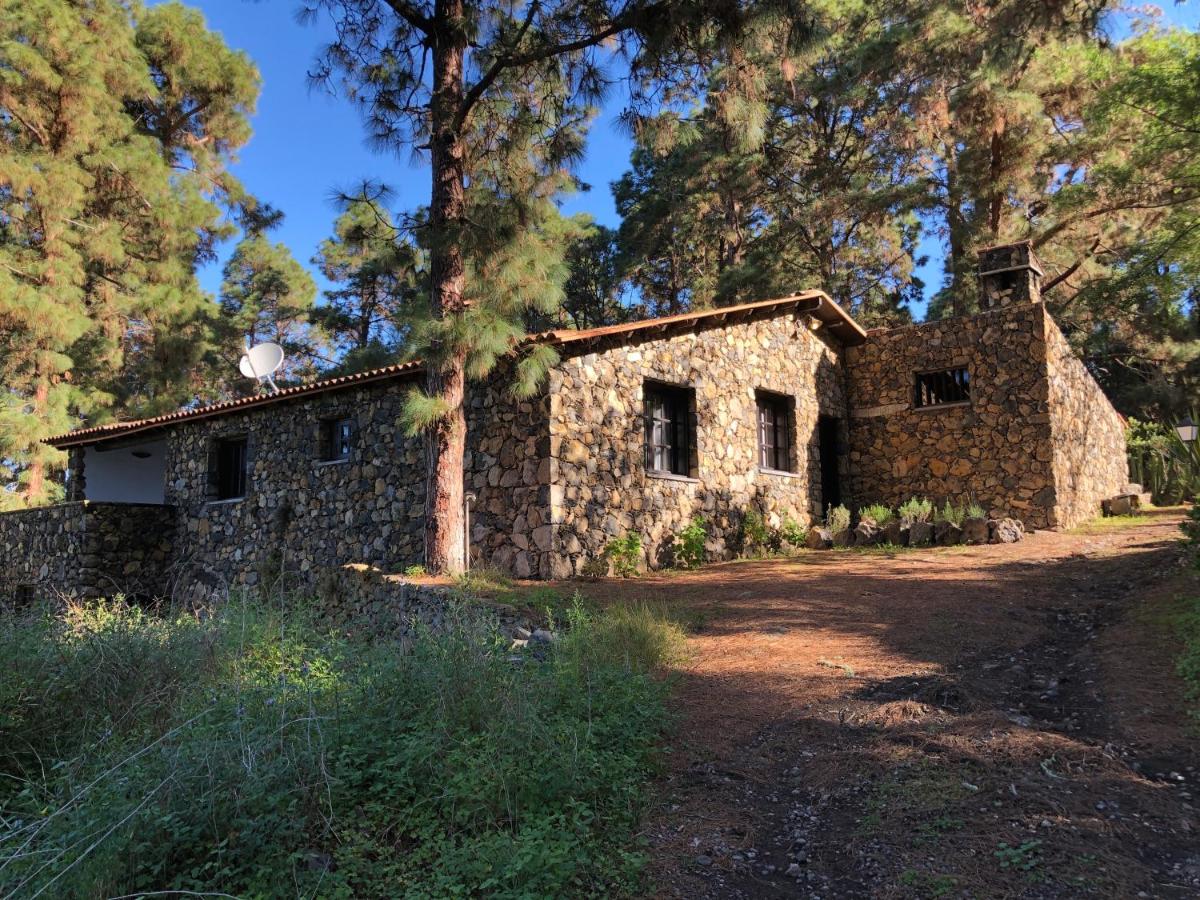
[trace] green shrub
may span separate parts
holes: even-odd
[[[833,507],[828,507],[826,514],[826,526],[834,534],[847,530],[850,526],[851,516],[849,509],[843,505]]]
[[[869,521],[882,528],[895,518],[895,514],[892,509],[881,504],[874,504],[859,509],[859,521]]]
[[[780,529],[780,534],[784,542],[794,547],[800,547],[805,545],[808,534],[808,529],[801,525],[790,517],[785,517]]]
[[[255,896],[295,895],[344,897],[467,896],[511,897],[626,894],[636,891],[641,855],[632,848],[664,721],[664,682],[653,670],[679,657],[683,633],[645,606],[589,613],[576,604],[566,613],[568,626],[543,663],[529,655],[516,664],[492,625],[467,607],[449,611],[445,634],[418,633],[405,654],[395,644],[348,640],[321,633],[318,616],[302,608],[268,611],[232,604],[203,617],[154,616],[117,605],[100,605],[70,617],[0,615],[0,730],[0,854],[6,891],[18,896],[114,896],[163,890]]]
[[[908,527],[917,522],[929,522],[933,515],[933,504],[928,498],[917,498],[913,497],[906,501],[899,507],[898,512],[902,526]]]
[[[428,571],[424,565],[416,564],[405,568],[403,573],[406,577],[413,578],[422,578],[428,576]]]
[[[987,514],[983,507],[975,501],[971,501],[966,507],[964,513],[965,518],[986,518]]]
[[[757,509],[751,508],[746,511],[743,517],[740,530],[740,542],[743,556],[758,556],[767,555],[778,551],[782,544],[782,536],[778,529],[772,528]]]
[[[1146,422],[1131,418],[1127,423],[1126,440],[1131,480],[1140,484],[1151,493],[1155,503],[1168,504],[1190,501],[1200,495],[1200,441],[1187,443],[1181,440],[1173,424],[1162,422]],[[1194,409],[1190,417],[1196,421],[1198,414]]]
[[[948,498],[941,508],[935,513],[935,522],[946,522],[961,527],[965,514],[965,509],[961,506],[956,506]]]
[[[679,567],[687,569],[697,568],[704,563],[706,554],[705,545],[708,535],[706,523],[702,517],[696,516],[680,532],[677,536],[674,543],[674,556],[675,562]]]
[[[642,542],[640,534],[633,532],[628,532],[623,536],[610,539],[605,546],[604,555],[610,564],[614,574],[624,578],[637,575],[642,559]]]

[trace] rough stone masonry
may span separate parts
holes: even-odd
[[[586,331],[555,331],[529,336],[517,351],[548,344],[560,356],[539,395],[520,401],[511,398],[509,365],[469,390],[465,486],[472,495],[469,540],[472,564],[496,566],[519,577],[546,578],[576,575],[618,537],[638,535],[646,567],[671,564],[674,536],[697,515],[708,525],[707,558],[721,560],[738,552],[742,524],[752,511],[769,524],[814,522],[831,502],[898,504],[912,496],[982,504],[993,518],[1011,516],[1031,527],[1069,527],[1099,512],[1101,499],[1119,493],[1127,479],[1122,421],[1040,302],[1041,268],[1027,243],[989,249],[980,254],[984,312],[974,316],[866,333],[819,290],[758,303]],[[85,429],[51,441],[70,453],[68,490],[75,503],[0,516],[0,550],[10,562],[6,592],[23,595],[51,588],[83,595],[114,592],[125,583],[161,587],[167,577],[209,593],[259,585],[285,571],[298,583],[316,584],[331,571],[358,564],[391,574],[423,562],[424,446],[398,426],[401,404],[421,372],[411,363],[142,421]],[[161,496],[160,502],[109,515],[95,500],[113,495],[112,472],[153,451],[165,446],[157,483],[138,485]],[[150,520],[157,542],[101,540],[104,550],[81,555],[80,534],[95,535],[123,516]],[[326,427],[345,423],[345,454],[329,459]],[[221,472],[221,446],[244,441],[236,473]],[[237,496],[221,496],[216,486],[232,474]]]

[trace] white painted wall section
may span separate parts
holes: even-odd
[[[133,445],[125,445],[103,450],[96,446],[85,446],[83,464],[86,499],[94,501],[134,503],[164,503],[166,466],[165,465],[166,445],[165,439]]]

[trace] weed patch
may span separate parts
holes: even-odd
[[[488,895],[506,897],[624,894],[637,890],[643,857],[634,836],[663,725],[666,683],[656,671],[681,653],[682,631],[646,606],[591,612],[576,604],[565,612],[563,635],[543,655],[513,656],[490,624],[468,605],[451,611],[445,633],[418,635],[407,648],[328,635],[305,607],[269,610],[237,603],[202,615],[156,615],[115,603],[76,608],[65,615],[5,614],[0,623],[0,881],[6,895],[113,896],[164,890],[267,896],[286,894],[355,897]]]

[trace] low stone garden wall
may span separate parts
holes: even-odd
[[[815,526],[809,531],[807,545],[811,549],[828,549],[836,547],[888,545],[902,547],[973,545],[1017,542],[1026,535],[1023,523],[1013,518],[991,519],[980,517],[970,517],[962,520],[961,524],[947,521],[932,522],[924,521],[905,523],[895,520],[881,526],[869,521],[860,521],[855,527],[836,531],[824,526]]]
[[[79,501],[0,514],[0,554],[5,562],[0,572],[0,603],[26,602],[42,598],[83,599],[117,596],[158,596],[166,591],[174,543],[175,513],[170,506]]]

